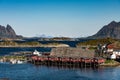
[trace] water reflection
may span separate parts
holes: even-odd
[[[120,79],[120,75],[119,73],[120,71],[120,67],[108,67],[104,68],[106,67],[90,68],[82,68],[74,67],[58,66],[53,66],[39,65],[27,64],[29,63],[25,64],[0,64],[0,78],[3,79],[1,78],[6,78],[10,80],[118,80]]]
[[[73,66],[67,65],[47,65],[43,64],[45,65],[41,64],[42,65],[38,64],[40,65],[34,65],[37,67],[44,67],[42,66],[49,68],[64,69],[71,70],[77,70],[75,69],[80,70],[92,70],[90,69],[95,70],[99,70],[101,68],[97,66],[95,67],[85,67],[75,66],[71,65]]]

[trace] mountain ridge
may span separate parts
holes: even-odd
[[[105,38],[109,38],[120,39],[120,22],[113,21],[111,22],[107,25],[103,26],[97,33],[93,35],[88,37],[89,38],[94,39]]]
[[[97,39],[101,38],[99,39],[104,38],[109,38],[120,39],[120,22],[113,21],[108,24],[104,26],[95,34],[91,36],[88,36],[87,39]],[[21,39],[24,38],[20,35],[17,35],[13,28],[12,28],[8,23],[6,27],[1,25],[0,26],[0,36],[1,40],[3,38],[8,38],[15,39],[19,38]],[[42,35],[40,36],[38,37],[40,38],[46,38],[46,35]]]
[[[13,28],[12,28],[8,23],[6,27],[1,25],[0,26],[0,36],[1,40],[3,38],[9,38],[13,39],[18,38],[22,38],[22,36],[21,35],[17,35]]]

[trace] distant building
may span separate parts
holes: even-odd
[[[114,48],[114,45],[113,44],[109,44],[108,46],[107,44],[107,53],[112,53]]]
[[[109,57],[112,59],[119,59],[120,57],[120,49],[116,49],[115,46],[116,45],[110,44],[108,45],[107,46],[107,53],[112,55]]]
[[[112,54],[111,55],[111,59],[119,59],[120,57],[120,50],[114,50]]]

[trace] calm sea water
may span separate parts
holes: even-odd
[[[22,48],[23,47],[15,48],[17,47],[13,47],[9,48],[8,47],[4,48],[0,48],[0,56],[13,53],[16,52],[25,51],[29,51],[34,52],[35,49],[40,52],[50,52],[51,50],[51,48],[47,48],[39,47],[28,47],[30,48],[26,47]]]
[[[91,69],[90,68],[88,69],[82,68],[84,69],[77,69],[73,68],[75,69],[61,68],[53,67],[41,66],[37,66],[30,64],[0,64],[0,78],[8,78],[10,80],[120,80],[120,67],[109,67],[105,68]]]

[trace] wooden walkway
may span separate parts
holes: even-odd
[[[57,66],[61,66],[76,67],[98,67],[99,65],[100,64],[105,62],[105,60],[101,58],[79,58],[65,57],[54,57],[50,56],[52,57],[48,56],[39,56],[41,57],[37,56],[34,56],[30,57],[30,62],[34,64],[41,65],[46,65]]]

